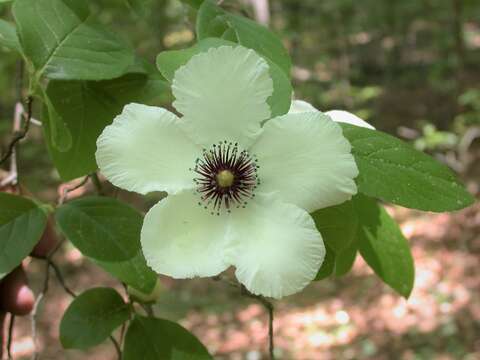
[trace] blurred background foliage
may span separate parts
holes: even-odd
[[[348,109],[380,129],[396,135],[441,159],[467,179],[471,190],[477,193],[480,176],[479,158],[480,114],[480,1],[474,0],[224,0],[221,6],[267,24],[282,38],[293,59],[292,79],[296,98],[309,101],[320,110]],[[474,359],[480,352],[479,336],[480,304],[476,272],[480,250],[478,234],[480,221],[477,206],[472,210],[450,217],[423,215],[413,224],[416,213],[392,210],[410,239],[421,239],[412,247],[417,265],[416,291],[408,304],[387,291],[360,266],[345,278],[320,282],[279,307],[280,358],[310,359],[337,358]],[[258,308],[247,305],[215,284],[178,282],[164,298],[158,308],[172,315],[180,305],[183,323],[194,330],[211,349],[217,340],[219,352],[229,359],[260,359],[264,338],[245,340],[244,336],[255,333],[254,325],[226,327],[233,317],[244,324],[259,315]],[[96,17],[130,41],[140,55],[153,62],[159,51],[187,47],[195,41],[194,11],[177,0],[150,0],[145,7],[137,0],[90,0]],[[55,199],[60,181],[48,157],[41,130],[34,126],[21,148],[19,164],[23,183],[42,200]],[[16,56],[0,49],[0,143],[5,148],[10,137],[11,119],[16,97]],[[73,285],[91,287],[91,274],[99,271],[82,263],[75,254],[70,254],[66,263]],[[0,4],[0,18],[11,19],[8,4]],[[47,358],[64,358],[53,342]],[[111,352],[109,348],[99,358],[106,360]],[[51,312],[59,312],[55,304],[50,304]],[[35,109],[35,117],[40,117],[41,109]],[[217,339],[211,332],[219,327]],[[353,339],[348,334],[357,330]],[[77,272],[80,263],[84,272]],[[288,348],[297,344],[301,349]],[[316,346],[324,350],[315,353]],[[45,329],[51,324],[46,320]]]
[[[321,110],[340,108],[352,111],[378,128],[411,140],[418,149],[439,153],[458,171],[464,170],[464,164],[458,162],[458,156],[445,156],[446,152],[456,151],[470,128],[480,126],[480,91],[478,87],[480,79],[480,5],[478,0],[360,0],[226,0],[221,3],[225,8],[256,19],[268,25],[281,36],[293,59],[294,66],[292,74],[296,97],[310,102]],[[194,41],[194,11],[177,0],[99,0],[91,3],[95,16],[129,40],[141,55],[153,62],[156,55],[162,50],[186,47]],[[15,95],[15,55],[0,51],[0,128],[2,136],[8,132]],[[42,147],[31,151],[25,149],[22,156],[44,165],[50,162],[40,156],[46,153]],[[0,5],[0,16],[5,19],[10,17],[7,4]],[[471,130],[467,140],[478,133]]]

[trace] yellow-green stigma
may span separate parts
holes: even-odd
[[[223,207],[228,213],[233,207],[238,208],[247,206],[247,201],[255,196],[254,192],[260,182],[257,176],[257,169],[259,168],[256,157],[250,154],[245,150],[239,150],[237,143],[222,141],[214,145],[209,149],[204,149],[202,156],[196,160],[195,167],[191,170],[197,174],[193,180],[196,185],[196,193],[200,195],[200,200],[198,204],[206,209],[211,208],[211,213],[218,215]]]
[[[217,184],[222,188],[227,188],[233,185],[234,181],[235,178],[233,173],[229,170],[221,170],[221,171],[217,173],[216,178]]]

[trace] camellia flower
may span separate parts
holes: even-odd
[[[143,194],[153,191],[166,191],[169,195],[151,208],[145,217],[141,235],[142,250],[149,266],[157,272],[176,278],[190,278],[196,276],[214,276],[234,265],[237,279],[252,293],[277,298],[299,292],[314,278],[324,260],[325,250],[322,238],[309,214],[315,210],[339,204],[351,198],[357,191],[354,179],[358,173],[349,142],[343,137],[341,127],[328,116],[314,109],[303,112],[292,112],[269,120],[271,114],[267,100],[274,92],[267,62],[253,51],[240,46],[222,46],[194,56],[175,72],[172,87],[175,109],[184,116],[180,118],[165,109],[130,103],[98,139],[96,158],[101,171],[116,186]]]

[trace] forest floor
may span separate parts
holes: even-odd
[[[455,214],[429,214],[393,207],[387,208],[399,222],[404,233],[411,243],[416,269],[415,286],[412,294],[408,300],[401,298],[377,279],[359,256],[351,273],[341,278],[331,278],[312,284],[302,293],[275,302],[275,338],[277,358],[302,360],[333,359],[480,359],[480,279],[478,272],[480,253],[480,203]],[[156,315],[178,321],[197,335],[217,359],[254,360],[266,359],[267,329],[267,316],[261,305],[250,299],[240,296],[237,290],[222,282],[205,279],[178,281],[163,278],[164,291],[155,309]],[[104,360],[115,359],[113,346],[108,342],[87,352],[62,350],[58,337],[58,329],[61,315],[71,301],[52,277],[51,286],[38,316],[38,344],[42,354],[41,359],[92,359]],[[68,285],[77,292],[96,286],[113,286],[123,291],[115,281],[72,248],[65,247],[64,252],[56,254],[56,262],[60,265]],[[14,334],[13,359],[30,358],[34,349],[31,334],[31,324],[29,317],[18,319]],[[43,280],[43,264],[33,259],[28,269],[32,285],[38,292]]]

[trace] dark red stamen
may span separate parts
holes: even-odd
[[[237,143],[224,141],[213,145],[211,149],[204,149],[202,157],[197,159],[193,170],[198,176],[193,180],[197,186],[196,192],[200,195],[200,200],[199,205],[204,207],[205,209],[212,208],[212,214],[220,215],[220,210],[223,208],[230,212],[232,207],[246,207],[247,201],[255,196],[254,191],[260,182],[257,176],[257,159],[246,151],[239,151]],[[217,175],[223,171],[229,171],[233,176],[233,180],[230,186],[220,186]]]

